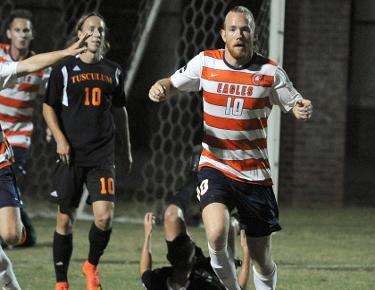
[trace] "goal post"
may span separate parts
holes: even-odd
[[[283,64],[284,31],[285,9],[285,0],[271,0],[270,15],[269,47],[269,58],[276,61],[281,67]],[[281,111],[278,106],[274,106],[268,120],[268,142],[269,160],[271,168],[271,176],[274,184],[273,187],[276,198],[278,197],[279,173],[280,129]]]

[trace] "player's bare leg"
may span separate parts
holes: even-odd
[[[263,237],[253,238],[255,237],[247,237],[247,241],[251,259],[253,264],[253,274],[254,284],[257,290],[272,290],[276,289],[277,275],[277,269],[276,265],[272,259],[271,252],[271,235]]]
[[[237,278],[233,255],[231,250],[228,246],[228,237],[230,217],[227,207],[223,204],[219,203],[212,203],[203,208],[202,216],[208,242],[208,247],[211,260],[211,265],[216,274],[219,278],[224,286],[229,290],[240,290],[240,287],[238,283]]]
[[[22,241],[23,237],[23,226],[21,222],[20,213],[19,208],[15,207],[2,207],[0,210],[0,221],[1,219],[0,228],[0,234],[3,240],[9,245],[16,245]]]
[[[171,204],[173,205],[169,205],[165,211],[164,216],[164,225],[165,239],[168,241],[173,241],[178,235],[182,233],[186,233],[187,231],[185,222],[183,212],[178,206]]]
[[[19,208],[13,207],[2,207],[0,210],[0,235],[5,242],[10,245],[15,245],[22,240],[22,229],[23,227],[20,221],[20,215]],[[15,276],[12,266],[11,262],[3,250],[0,245],[0,288],[7,290],[19,290],[21,289]]]
[[[90,248],[88,258],[83,265],[82,270],[85,276],[86,280],[86,290],[97,290],[101,289],[101,286],[98,268],[99,260],[108,244],[111,235],[112,229],[112,225],[114,206],[114,202],[104,201],[97,201],[93,203],[93,211],[95,220],[91,227],[89,234],[89,238]]]

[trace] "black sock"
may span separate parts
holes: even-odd
[[[90,251],[89,249],[88,261],[92,264],[96,266],[99,262],[99,260],[108,244],[111,235],[112,229],[106,230],[108,231],[103,231],[97,227],[96,227],[95,223],[93,223],[90,229],[89,235]]]
[[[66,235],[61,235],[56,232],[55,231],[53,239],[53,255],[56,278],[56,282],[68,281],[67,276],[68,269],[71,256],[73,248],[72,234]]]

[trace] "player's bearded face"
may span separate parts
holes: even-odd
[[[252,55],[253,51],[254,32],[254,28],[246,17],[241,13],[235,13],[231,12],[226,16],[224,29],[222,31],[222,38],[226,45],[226,49],[233,58],[237,60],[242,60],[246,61],[250,59]]]
[[[91,32],[92,36],[87,39],[87,47],[89,52],[93,53],[97,53],[101,54],[102,49],[103,49],[105,38],[105,25],[102,19],[96,16],[91,16],[86,19],[82,26],[81,31],[83,33],[87,32]]]
[[[32,25],[30,21],[30,20],[22,18],[14,18],[14,19],[10,25],[9,29],[7,29],[7,36],[11,43],[11,46],[19,50],[28,50],[31,42],[33,40],[33,36]]]

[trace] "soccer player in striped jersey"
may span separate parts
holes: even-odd
[[[46,74],[42,71],[37,71],[19,78],[17,78],[17,82],[11,87],[5,88],[0,91],[0,120],[4,132],[13,149],[15,162],[11,165],[17,179],[17,184],[22,191],[24,184],[24,178],[27,172],[27,165],[33,127],[32,117],[34,110],[34,101],[38,93],[43,93],[45,89]],[[7,26],[6,35],[10,42],[9,44],[0,44],[0,62],[16,62],[27,58],[35,54],[30,48],[34,33],[33,30],[32,15],[30,11],[21,9],[12,11]],[[26,230],[26,240],[21,246],[33,246],[36,241],[36,234],[33,225],[24,208],[21,208],[21,219]]]
[[[252,13],[244,6],[235,6],[227,14],[220,34],[225,44],[225,49],[203,51],[196,56],[184,67],[178,70],[169,78],[159,80],[150,89],[149,98],[156,102],[164,101],[179,91],[203,91],[203,100],[204,134],[198,175],[200,204],[207,238],[212,267],[227,289],[232,290],[241,290],[236,277],[232,253],[227,246],[230,212],[233,208],[237,208],[242,226],[246,232],[251,259],[253,263],[253,273],[254,283],[257,290],[276,289],[277,269],[271,255],[271,233],[281,229],[278,219],[278,206],[273,192],[267,148],[267,120],[273,105],[279,105],[284,112],[290,112],[297,119],[308,120],[312,113],[311,101],[303,98],[293,86],[284,70],[275,63],[256,52],[254,42],[255,22]]]
[[[92,36],[87,41],[88,48],[86,52],[62,62],[52,70],[43,107],[43,114],[57,144],[56,151],[59,157],[54,180],[54,190],[51,194],[52,201],[58,204],[56,228],[53,239],[53,255],[56,278],[56,290],[68,290],[68,268],[73,247],[73,227],[75,214],[80,202],[83,192],[83,186],[86,185],[89,193],[89,200],[92,205],[94,220],[89,231],[89,251],[87,260],[83,264],[82,270],[86,278],[86,290],[100,290],[101,286],[98,270],[99,261],[110,239],[111,234],[115,195],[114,156],[114,146],[115,128],[112,113],[123,117],[123,126],[117,128],[122,137],[124,147],[130,164],[131,160],[129,137],[127,126],[127,113],[125,108],[124,79],[122,71],[119,65],[105,58],[105,54],[109,47],[106,37],[107,35],[105,21],[98,13],[93,12],[85,15],[78,21],[74,33],[74,39],[85,32],[92,32]]]
[[[22,202],[19,196],[15,178],[11,165],[14,161],[12,148],[9,144],[0,125],[0,237],[7,243],[13,245],[21,243],[25,239],[23,226],[20,217],[20,209],[22,206]],[[13,86],[19,76],[41,70],[59,61],[67,56],[75,55],[87,49],[83,46],[89,35],[85,34],[76,42],[67,48],[63,50],[35,55],[27,59],[17,62],[0,62],[0,89]],[[4,290],[17,290],[21,289],[15,276],[13,271],[11,262],[0,246],[0,288]]]

